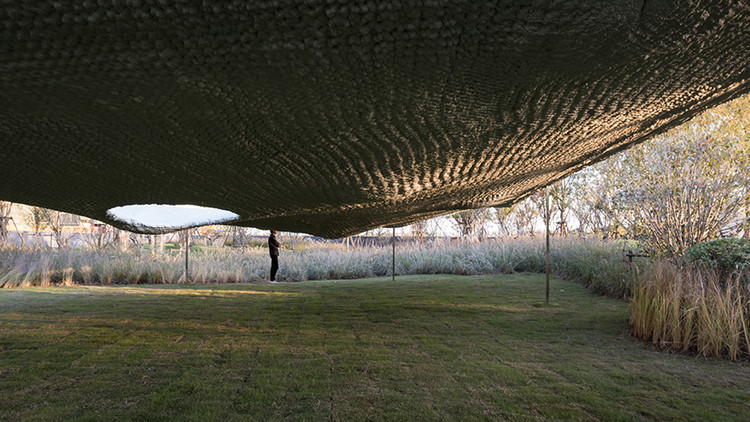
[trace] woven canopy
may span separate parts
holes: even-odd
[[[165,0],[58,1],[10,0],[0,4],[0,199],[85,215],[133,231],[157,233],[168,229],[122,222],[107,214],[110,208],[136,204],[190,204],[227,210],[240,216],[229,224],[303,232],[336,238],[380,226],[395,226],[461,209],[511,204],[543,186],[680,123],[699,112],[750,90],[750,11],[747,1],[572,0],[430,1],[187,1]]]

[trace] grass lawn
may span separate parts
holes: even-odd
[[[628,336],[627,303],[592,295],[575,284],[553,278],[551,306],[543,306],[544,276],[522,274],[481,276],[402,276],[395,283],[385,279],[278,284],[156,285],[105,287],[32,288],[0,291],[0,420],[109,420],[113,419],[268,420],[560,420],[750,420],[750,366],[719,360],[664,353]]]

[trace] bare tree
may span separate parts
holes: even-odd
[[[70,225],[75,224],[75,220],[79,217],[70,214],[48,209],[43,209],[42,215],[46,222],[47,227],[51,230],[58,248],[67,247],[72,236],[72,234],[65,231],[63,227]]]
[[[592,192],[592,186],[594,183],[593,173],[590,167],[568,177],[573,192],[570,204],[570,210],[578,222],[578,231],[580,235],[596,231],[596,216],[594,204]]]
[[[618,193],[614,199],[615,207],[626,209],[629,225],[652,253],[664,256],[680,256],[692,245],[715,237],[721,228],[736,217],[746,204],[747,193],[750,188],[750,161],[748,157],[747,144],[725,136],[720,130],[722,124],[708,124],[700,119],[682,126],[659,138],[623,153],[624,168],[628,168],[628,174],[617,181]]]
[[[618,180],[627,177],[628,169],[622,167],[622,156],[615,156],[601,163],[583,170],[573,175],[568,178],[572,191],[572,199],[569,206],[579,223],[579,229],[581,233],[590,232],[607,237],[618,237],[623,230],[628,210],[616,207],[614,201],[618,191]]]
[[[740,235],[750,237],[750,94],[707,111],[689,122],[659,137],[612,157],[552,185],[553,206],[560,217],[560,234],[567,231],[569,211],[574,214],[581,232],[589,231],[606,236],[617,237],[623,235],[643,240],[647,248],[656,254],[668,256],[679,255],[692,244],[717,236]],[[513,220],[520,233],[530,220],[531,212],[523,201],[513,211]],[[535,212],[540,213],[539,197]]]
[[[114,239],[114,229],[113,227],[102,222],[95,221],[91,221],[89,227],[88,232],[82,236],[87,246],[96,249],[101,249],[110,245]]]
[[[486,224],[491,218],[491,211],[487,208],[463,211],[451,215],[452,221],[459,232],[460,236],[465,239],[469,239],[475,237],[481,240],[486,237]]]
[[[535,226],[537,219],[538,212],[536,207],[532,198],[526,198],[526,199],[516,204],[514,207],[511,219],[516,230],[517,235],[522,235],[527,234],[534,237],[535,231]]]
[[[495,210],[495,214],[498,224],[498,236],[501,237],[510,235],[510,228],[509,226],[510,222],[510,218],[513,211],[513,205],[508,207],[497,207]]]
[[[203,239],[206,246],[214,246],[215,242],[224,234],[220,227],[215,225],[211,225],[209,226],[204,226],[197,229],[198,232]]]
[[[10,216],[12,209],[13,203],[5,201],[0,201],[0,243],[6,243],[8,240],[8,235],[9,233],[8,228],[8,224],[10,220]]]
[[[553,231],[562,236],[567,236],[567,219],[568,213],[572,199],[572,185],[569,180],[563,179],[538,191],[529,197],[529,201],[533,204],[537,215],[541,217],[546,223],[550,222],[552,218],[551,213],[557,212],[560,219],[557,224],[558,228]]]
[[[231,226],[230,225],[229,234],[224,238],[224,242],[222,246],[228,246],[238,248],[244,247],[247,243],[247,230],[245,227]]]
[[[572,182],[566,178],[558,181],[550,186],[548,190],[551,201],[551,205],[558,214],[559,217],[558,228],[554,230],[564,237],[567,236],[568,227],[567,224],[568,212],[571,206],[572,198]]]
[[[40,232],[46,228],[48,224],[47,211],[45,208],[33,206],[29,206],[23,216],[25,223],[34,231],[36,240],[35,242],[36,246],[41,246],[41,241]]]
[[[427,236],[428,226],[429,223],[428,220],[422,220],[411,224],[410,228],[412,236],[415,242],[419,244],[423,244],[426,236]]]
[[[477,225],[476,234],[479,240],[482,241],[488,237],[488,233],[487,224],[495,219],[495,212],[494,208],[483,208],[477,210],[478,218],[478,223]]]

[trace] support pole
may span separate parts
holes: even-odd
[[[392,257],[392,280],[395,281],[395,227],[393,227],[392,230],[392,252],[393,250]]]
[[[189,257],[190,235],[190,229],[189,229],[185,231],[185,283],[189,282]]]
[[[550,269],[550,220],[551,214],[550,209],[548,188],[545,188],[545,211],[546,233],[546,304],[549,305],[549,291]]]

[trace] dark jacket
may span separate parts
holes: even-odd
[[[275,236],[273,234],[269,236],[268,241],[269,250],[270,256],[278,256],[279,254],[278,248],[280,247],[280,243],[276,240]]]

